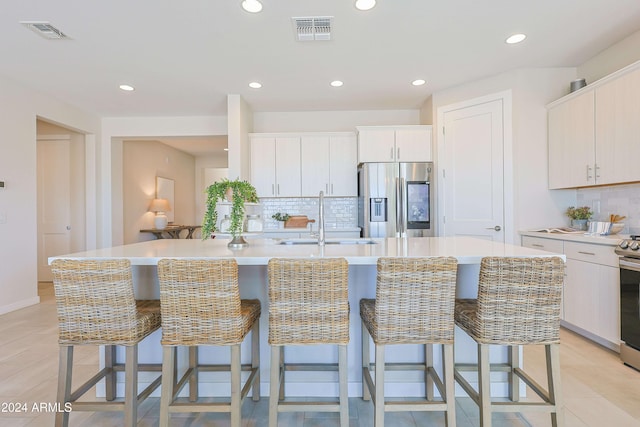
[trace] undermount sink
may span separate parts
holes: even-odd
[[[345,245],[376,244],[377,242],[373,240],[369,239],[352,238],[352,239],[347,238],[345,239],[326,239],[325,242],[326,245]],[[308,238],[292,238],[290,239],[285,239],[281,240],[279,244],[284,245],[318,245],[318,239]]]

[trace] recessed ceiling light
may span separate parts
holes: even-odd
[[[229,149],[227,148],[223,148],[223,151],[229,151]]]
[[[338,80],[335,80],[330,83],[331,86],[335,87],[339,87],[343,86],[343,82]]]
[[[425,84],[426,82],[425,80],[421,79],[417,79],[412,82],[412,85],[416,86],[420,86]]]
[[[251,13],[257,13],[261,11],[263,7],[260,1],[256,0],[244,0],[241,5],[244,10]]]
[[[356,8],[363,11],[369,10],[373,8],[376,4],[376,0],[356,0],[355,5]]]
[[[258,89],[262,87],[262,84],[258,82],[251,82],[250,84],[249,82],[249,87],[253,88],[254,89]]]
[[[505,40],[506,43],[509,44],[514,44],[522,42],[526,37],[526,35],[524,34],[518,33],[520,34],[516,34],[512,35]]]
[[[133,91],[136,89],[133,86],[125,84],[123,84],[119,86],[120,89],[124,91]]]

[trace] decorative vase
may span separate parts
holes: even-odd
[[[241,234],[237,236],[233,236],[232,240],[228,243],[228,248],[233,249],[241,249],[249,245],[249,244],[244,238]]]
[[[577,230],[582,230],[586,231],[587,229],[587,221],[589,220],[583,219],[572,219],[571,222],[571,228],[573,228]]]

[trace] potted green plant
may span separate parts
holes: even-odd
[[[587,221],[592,217],[593,213],[588,206],[576,207],[571,206],[566,210],[566,214],[571,220],[571,227],[580,230],[587,230]]]
[[[284,213],[276,212],[276,213],[272,215],[272,219],[273,219],[282,223],[283,224],[288,220],[290,219],[290,215],[286,213]]]
[[[207,187],[206,191],[207,195],[206,210],[203,220],[202,229],[202,235],[203,239],[209,239],[213,233],[217,231],[218,217],[217,202],[222,201],[231,203],[229,232],[232,236],[232,240],[229,244],[230,247],[239,247],[246,246],[247,242],[242,237],[245,209],[245,203],[257,203],[259,202],[256,190],[249,182],[237,179],[233,181],[227,179],[223,179]]]

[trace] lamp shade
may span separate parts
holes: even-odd
[[[156,212],[167,212],[171,211],[171,207],[169,201],[166,199],[153,199],[149,208],[149,211]]]

